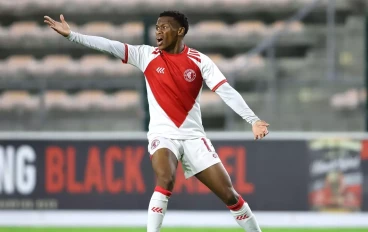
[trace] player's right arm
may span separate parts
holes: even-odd
[[[44,17],[44,21],[51,28],[61,35],[65,37],[69,40],[95,50],[115,56],[117,58],[121,59],[124,63],[128,63],[134,65],[142,70],[144,66],[145,60],[143,54],[147,53],[145,45],[139,46],[134,46],[122,43],[118,41],[111,40],[101,37],[95,36],[85,35],[71,31],[71,30],[68,24],[65,20],[63,15],[60,15],[60,22],[55,21],[51,17],[47,16]]]

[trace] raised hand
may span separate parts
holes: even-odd
[[[48,16],[44,16],[44,22],[49,25],[49,27],[56,31],[57,32],[65,37],[69,36],[69,35],[71,32],[70,28],[66,21],[65,20],[63,15],[61,13],[60,17],[60,21],[62,22],[58,22],[54,20],[50,17]]]
[[[266,128],[270,125],[268,123],[262,120],[258,120],[260,121],[255,122],[252,127],[253,135],[254,133],[254,137],[257,141],[257,139],[261,139],[266,136],[269,132],[268,133],[268,128]]]

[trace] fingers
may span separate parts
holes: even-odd
[[[61,22],[65,22],[65,19],[63,15],[61,13],[60,18]]]
[[[60,23],[54,20],[50,17],[48,16],[44,16],[44,20],[45,18],[44,22],[51,28],[57,32],[58,32],[57,26],[59,25],[57,24],[61,24]]]
[[[56,24],[54,23],[56,23],[53,19],[48,16],[44,16],[44,20],[45,18],[44,22],[50,26],[51,28],[56,26]]]
[[[254,139],[257,140],[261,139],[265,136],[262,136],[265,134],[261,133],[258,133],[260,134],[255,134]]]
[[[55,24],[56,22],[56,21],[52,19],[52,18],[48,16],[44,16],[45,21],[50,22],[50,23]]]
[[[265,137],[269,134],[269,131],[266,129],[264,130],[263,131],[254,133],[254,139],[257,140],[261,139]]]
[[[46,20],[43,21],[51,27],[54,25],[50,22]]]

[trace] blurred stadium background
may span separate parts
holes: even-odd
[[[201,100],[203,123],[218,150],[229,148],[235,153],[228,167],[237,166],[231,174],[240,187],[252,183],[244,195],[259,213],[261,225],[268,227],[368,227],[368,193],[368,148],[367,123],[366,46],[368,25],[366,20],[368,1],[364,0],[147,0],[0,0],[0,226],[124,226],[143,227],[145,222],[134,218],[144,217],[151,191],[149,162],[145,153],[142,163],[142,174],[147,186],[143,190],[136,184],[113,191],[103,191],[92,181],[90,192],[69,190],[70,178],[81,181],[91,156],[90,147],[94,146],[102,151],[110,146],[120,146],[124,157],[127,147],[146,149],[145,135],[148,119],[143,76],[137,69],[111,57],[69,42],[43,24],[43,16],[48,15],[56,19],[63,13],[72,30],[86,34],[100,36],[131,44],[154,44],[154,25],[160,12],[169,9],[181,10],[189,17],[190,28],[185,40],[188,45],[210,56],[235,88],[241,93],[248,104],[260,117],[271,124],[269,139],[255,145],[249,136],[250,127],[205,86]],[[199,218],[206,214],[203,209],[215,218],[226,215],[220,206],[212,206],[205,198],[218,201],[202,189],[191,192],[189,184],[178,190],[178,198],[182,197],[183,203],[173,200],[173,208],[180,216],[181,210],[189,210],[178,223],[175,214],[164,223],[174,226],[211,226],[211,221],[203,217],[202,223],[193,223],[193,218]],[[53,190],[46,175],[54,175],[52,161],[56,156],[65,162],[65,189]],[[223,221],[216,219],[215,227],[237,227],[232,218],[228,217]],[[34,164],[36,174],[34,185],[30,184],[32,170],[25,170],[29,164]],[[344,211],[344,214],[316,213],[320,211]],[[273,181],[272,174],[279,178],[277,186]],[[115,167],[115,173],[128,167]],[[70,174],[71,166],[76,167],[76,173]],[[270,199],[273,192],[277,192],[276,199]],[[77,164],[72,160],[78,152]],[[225,158],[227,150],[219,155]],[[287,189],[286,194],[277,188]],[[3,231],[17,231],[8,228]],[[71,145],[75,153],[69,151]],[[236,149],[246,149],[243,153]]]

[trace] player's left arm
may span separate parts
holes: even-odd
[[[203,78],[208,86],[212,91],[217,93],[227,105],[231,108],[240,116],[245,120],[252,125],[252,129],[255,139],[261,139],[268,134],[268,128],[269,124],[261,119],[255,114],[242,97],[233,87],[228,84],[226,79],[222,73],[214,63],[214,62],[207,57],[203,57],[201,70]]]

